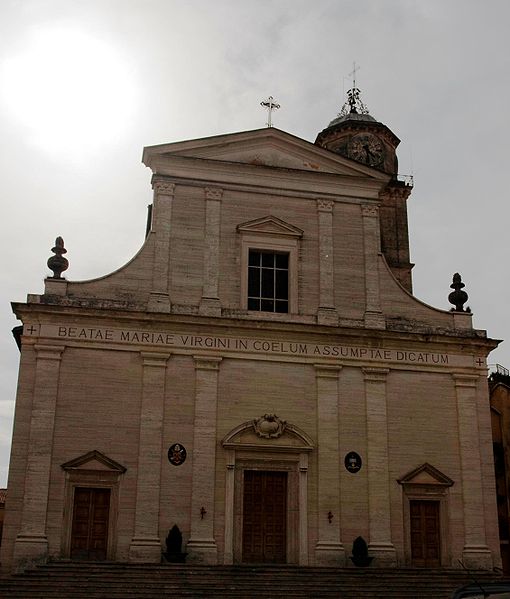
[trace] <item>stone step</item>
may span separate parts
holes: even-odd
[[[276,578],[271,581],[263,582],[256,577],[254,579],[242,581],[238,580],[220,581],[216,580],[202,581],[196,581],[182,580],[170,582],[163,581],[159,582],[138,580],[131,581],[102,578],[98,579],[84,578],[77,580],[55,578],[51,580],[37,579],[18,581],[12,582],[27,586],[44,583],[48,586],[62,586],[71,585],[92,586],[99,583],[104,587],[123,589],[128,588],[146,590],[155,590],[162,587],[176,589],[187,586],[199,589],[222,588],[228,588],[240,590],[253,588],[255,579],[257,588],[261,591],[270,591],[276,583],[280,589],[289,590],[314,589],[319,581],[322,589],[332,588],[336,589],[340,588],[345,591],[350,591],[362,587],[368,590],[376,590],[383,586],[390,587],[394,590],[406,590],[413,585],[420,584],[421,588],[448,589],[452,587],[452,582],[439,582],[435,584],[427,580],[419,579],[405,583],[400,582],[382,581],[378,583],[371,581],[352,581],[341,579],[333,582],[320,579],[305,581],[287,582]],[[458,585],[455,581],[453,586],[459,586],[467,581],[461,580]]]
[[[465,572],[457,570],[380,569],[322,568],[287,566],[208,566],[161,564],[125,564],[102,562],[89,563],[85,562],[56,561],[38,567],[32,570],[0,580],[0,597],[19,599],[152,599],[166,597],[174,599],[253,599],[258,598],[327,599],[448,599],[453,589],[471,581]],[[495,579],[495,575],[486,572],[474,574],[479,581]]]
[[[290,597],[297,599],[321,599],[325,598],[346,599],[415,599],[419,598],[438,599],[449,599],[452,590],[423,589],[418,586],[405,590],[386,589],[382,588],[369,590],[361,588],[345,591],[341,589],[324,589],[319,586],[309,591],[283,590],[276,585],[271,591],[262,591],[256,588],[242,590],[222,588],[201,589],[172,589],[160,588],[155,591],[148,591],[142,592],[126,588],[118,591],[113,591],[109,588],[89,588],[85,589],[73,586],[54,588],[27,588],[8,588],[2,589],[3,596],[15,599],[33,599],[37,597],[43,597],[55,599],[100,598],[111,599],[152,599],[164,597],[197,599],[210,597],[234,599],[277,598]]]
[[[207,566],[143,565],[96,563],[86,562],[76,563],[59,561],[40,566],[36,569],[25,572],[22,576],[40,575],[44,573],[48,575],[69,576],[84,573],[91,576],[104,576],[109,574],[126,576],[134,578],[144,576],[148,571],[153,576],[189,576],[195,578],[212,578],[233,576],[237,578],[256,576],[287,578],[313,579],[318,575],[324,580],[330,579],[335,580],[340,576],[344,578],[382,580],[396,579],[401,580],[424,577],[430,580],[461,579],[468,578],[468,574],[461,570],[389,569],[356,569],[297,567]],[[487,572],[476,572],[473,574],[487,578]],[[494,574],[489,574],[489,578],[494,578]]]

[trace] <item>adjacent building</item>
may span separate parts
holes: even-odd
[[[510,374],[509,370],[497,364],[489,376],[489,386],[495,470],[498,517],[499,527],[500,547],[503,569],[505,576],[510,576],[510,488],[509,484],[510,468]]]

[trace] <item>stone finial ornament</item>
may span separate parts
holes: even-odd
[[[454,291],[449,294],[448,298],[449,302],[455,306],[451,311],[464,312],[472,312],[468,306],[465,310],[464,305],[468,299],[468,295],[463,289],[465,286],[461,279],[461,275],[458,273],[453,274],[453,280],[450,286]]]
[[[253,421],[254,430],[259,437],[266,438],[279,438],[283,433],[286,426],[286,421],[281,420],[276,414],[266,414],[265,415]]]
[[[67,251],[64,246],[64,241],[62,237],[57,237],[55,242],[55,246],[51,250],[55,255],[50,257],[47,262],[49,269],[53,271],[53,276],[49,278],[62,279],[61,273],[67,269],[69,265],[68,260],[62,255],[68,252]]]

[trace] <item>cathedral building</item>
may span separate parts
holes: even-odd
[[[473,327],[460,276],[453,277],[452,311],[433,308],[413,296],[406,205],[413,185],[397,177],[397,135],[366,112],[354,87],[341,113],[310,143],[274,127],[147,147],[142,161],[152,172],[153,201],[144,245],[131,261],[117,271],[94,280],[72,281],[61,276],[67,267],[63,240],[57,238],[44,291],[12,306],[22,325],[20,368],[1,559],[4,572],[47,558],[160,563],[169,529],[179,526],[188,563],[222,564],[263,563],[350,567],[353,541],[361,536],[367,543],[372,567],[461,567],[489,569],[500,564],[486,359],[497,343]]]

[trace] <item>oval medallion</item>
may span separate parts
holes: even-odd
[[[353,473],[357,473],[361,469],[362,465],[362,461],[361,456],[357,453],[352,451],[346,454],[344,462],[346,468],[349,472]]]
[[[175,466],[182,465],[186,459],[187,454],[184,446],[178,443],[174,443],[168,450],[168,458],[170,463]]]

